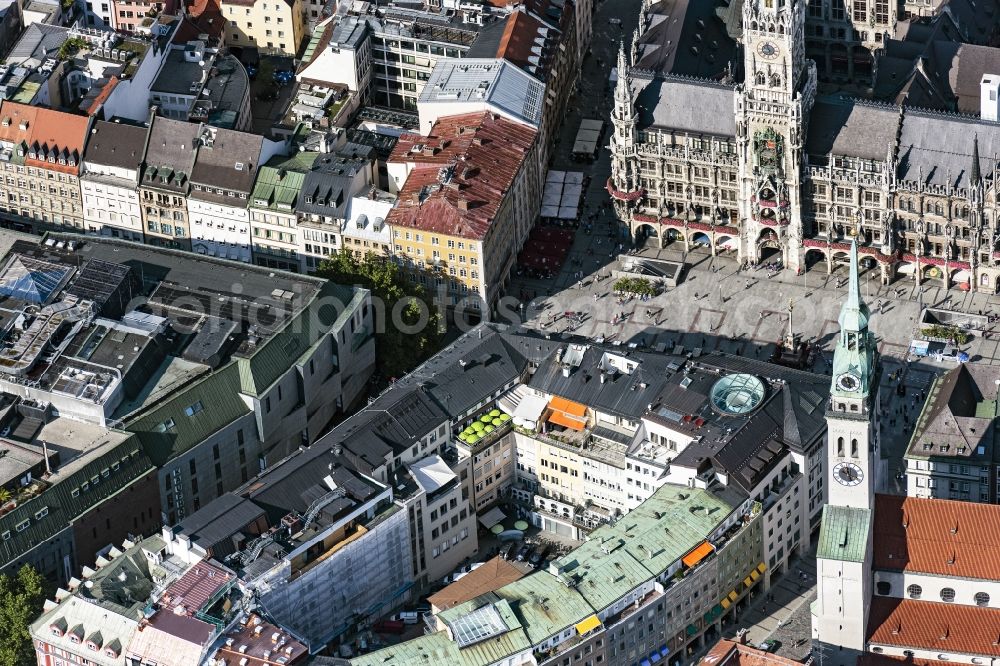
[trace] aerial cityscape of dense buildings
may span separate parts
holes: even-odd
[[[1000,451],[996,439],[1000,385],[1000,2],[992,0],[70,0],[12,0],[0,5],[0,576],[0,663],[48,666],[398,666],[726,666],[993,664],[1000,656]],[[27,591],[26,570],[42,576],[42,590]]]

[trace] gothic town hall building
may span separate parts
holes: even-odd
[[[877,265],[884,283],[914,278],[990,292],[1000,291],[1000,206],[997,201],[997,166],[1000,155],[1000,123],[996,122],[1000,71],[978,73],[979,114],[922,109],[901,99],[881,101],[818,94],[816,62],[807,55],[806,33],[814,34],[805,0],[743,0],[739,46],[727,70],[743,75],[706,78],[665,73],[666,68],[645,66],[639,50],[662,25],[655,5],[646,5],[631,49],[620,51],[613,109],[612,175],[607,184],[618,214],[637,240],[664,246],[671,241],[736,255],[741,262],[782,260],[789,269],[833,268],[848,261],[851,240],[857,240],[862,264]],[[712,48],[715,43],[695,37],[691,52]]]

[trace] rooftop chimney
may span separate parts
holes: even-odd
[[[1000,75],[984,74],[981,80],[980,113],[982,119],[993,122],[1000,120]]]

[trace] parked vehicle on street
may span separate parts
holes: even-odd
[[[403,620],[383,620],[378,622],[373,626],[373,630],[378,633],[387,634],[400,634],[404,633],[406,624]]]

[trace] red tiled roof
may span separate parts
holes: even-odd
[[[509,190],[534,144],[537,132],[528,126],[484,112],[444,117],[438,120],[428,136],[405,134],[400,138],[389,159],[389,163],[407,163],[413,167],[399,194],[399,202],[386,219],[387,224],[479,240],[485,237],[506,194]],[[453,167],[453,174],[448,182],[441,182],[439,172],[442,167]]]
[[[94,99],[88,111],[88,115],[94,115],[98,113],[112,92],[119,82],[118,77],[112,76],[106,85],[101,90],[99,94]]]
[[[29,151],[36,142],[41,147],[61,154],[67,154],[75,158],[77,166],[63,165],[48,162],[44,159],[35,159],[25,158],[25,164],[66,173],[79,173],[89,122],[88,116],[77,115],[46,108],[30,106],[4,100],[0,106],[0,115],[3,121],[0,125],[0,139],[14,143],[23,143]],[[23,130],[22,123],[27,123]]]
[[[884,495],[878,495],[875,502],[874,569],[920,572],[938,575],[991,580],[1000,579],[1000,531],[981,528],[985,526],[1000,524],[1000,506],[967,502]]]
[[[207,561],[203,561],[194,565],[177,580],[166,588],[161,603],[172,612],[179,606],[183,606],[187,615],[193,614],[199,610],[225,585],[231,580],[231,574]]]
[[[801,666],[800,662],[760,650],[747,645],[724,639],[714,645],[711,649],[699,662],[698,666]]]
[[[997,641],[1000,634],[1000,609],[996,609],[933,601],[921,601],[883,597],[874,597],[871,602],[869,625],[870,643],[933,650],[937,652],[1000,656],[1000,646]]]
[[[258,615],[250,614],[245,623],[233,626],[223,637],[228,640],[220,646],[214,656],[216,660],[225,659],[226,663],[235,665],[246,659],[246,666],[272,666],[279,663],[290,665],[303,660],[307,655],[307,648],[284,630],[263,620]],[[227,645],[229,637],[233,639],[232,645]]]
[[[435,609],[442,611],[470,600],[481,595],[498,589],[525,576],[522,570],[498,556],[485,563],[480,567],[459,579],[438,592],[428,597],[428,601]]]
[[[172,41],[177,44],[181,44],[197,39],[200,34],[206,34],[217,40],[223,36],[225,25],[221,10],[220,0],[193,0],[188,5],[183,19],[174,34]]]
[[[540,31],[547,27],[539,21],[523,11],[515,11],[508,17],[497,52],[495,57],[504,59],[522,68],[526,68],[531,65],[537,65],[540,71],[546,69],[549,56],[549,45],[545,44],[539,48],[535,40],[545,40]],[[529,59],[533,56],[537,57],[534,63]]]
[[[941,662],[935,660],[921,659],[917,659],[910,657],[902,657],[883,655],[872,653],[864,653],[858,657],[856,666],[941,666]]]

